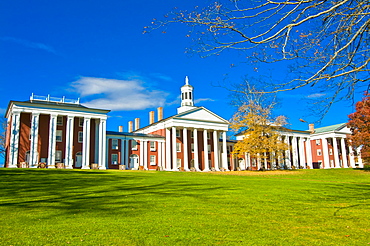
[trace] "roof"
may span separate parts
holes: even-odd
[[[313,133],[317,134],[315,133],[322,133],[326,132],[339,131],[345,127],[346,125],[346,123],[342,123],[334,125],[318,128],[313,129],[316,131]]]
[[[139,137],[156,138],[165,138],[165,137],[160,135],[154,134],[148,134],[128,132],[121,132],[111,131],[107,131],[106,134],[109,135],[115,135],[124,136],[135,137]]]
[[[27,107],[49,108],[60,109],[64,109],[77,111],[95,113],[102,114],[106,114],[110,112],[110,110],[101,109],[89,108],[80,104],[66,103],[62,103],[50,101],[40,101],[37,100],[33,101],[11,101],[9,102],[7,110],[5,114],[5,118],[8,114],[8,112],[12,105]]]
[[[152,124],[146,126],[139,129],[135,130],[135,132],[140,131],[142,130],[150,127],[168,120],[171,119],[185,115],[202,109],[214,115],[224,121],[228,122],[228,121],[217,115],[211,111],[203,107],[195,107],[194,105],[194,108],[183,112],[169,117],[163,119]]]

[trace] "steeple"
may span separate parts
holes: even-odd
[[[184,84],[181,88],[181,106],[182,107],[178,108],[178,113],[180,113],[191,109],[194,108],[193,93],[193,86],[189,85],[189,80],[187,75],[185,78],[185,86]]]

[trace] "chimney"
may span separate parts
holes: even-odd
[[[128,127],[128,131],[131,133],[133,130],[133,121],[129,121],[128,123],[129,123]]]
[[[154,123],[155,119],[154,121],[154,116],[155,112],[154,111],[150,111],[149,114],[149,123],[150,125]]]
[[[157,110],[158,117],[158,121],[162,120],[163,118],[163,107],[158,107]]]
[[[123,132],[123,126],[119,126],[118,129],[119,132]]]
[[[139,129],[140,127],[140,118],[135,118],[135,131]]]
[[[314,125],[315,124],[309,124],[309,130],[312,134],[313,133],[315,132]]]

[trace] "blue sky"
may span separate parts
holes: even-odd
[[[170,26],[166,32],[156,31],[143,35],[143,27],[151,24],[153,18],[160,18],[175,7],[179,9],[191,9],[196,5],[204,5],[208,1],[194,1],[172,0],[152,1],[146,0],[132,1],[112,0],[100,1],[92,0],[88,1],[70,0],[57,1],[43,0],[1,0],[0,5],[0,78],[1,82],[0,113],[4,113],[10,100],[26,101],[32,93],[39,95],[50,95],[55,97],[80,98],[82,103],[88,106],[113,110],[109,115],[108,130],[117,130],[119,125],[123,125],[125,130],[129,121],[137,117],[141,118],[141,126],[148,124],[148,113],[160,106],[164,106],[164,116],[168,117],[176,113],[176,109],[179,105],[180,88],[184,83],[185,76],[189,76],[190,84],[194,86],[195,106],[203,106],[229,120],[236,109],[230,106],[229,92],[223,88],[212,86],[226,80],[239,83],[246,74],[258,76],[274,73],[284,73],[284,69],[273,67],[267,71],[261,70],[256,71],[246,63],[240,63],[244,58],[238,53],[226,52],[217,57],[201,58],[195,54],[191,55],[185,53],[186,48],[192,46],[191,39],[186,37],[187,27],[179,25]],[[308,129],[307,124],[299,122],[300,117],[312,122],[315,117],[309,117],[304,98],[321,96],[307,88],[280,95],[282,103],[277,113],[287,115],[292,128],[303,130]],[[347,115],[354,110],[350,102],[342,102],[335,105],[320,126],[335,124],[347,121]]]

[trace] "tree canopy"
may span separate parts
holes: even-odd
[[[370,165],[370,94],[366,92],[364,98],[360,101],[356,103],[356,111],[349,115],[349,121],[346,125],[352,130],[352,135],[349,136],[350,143],[354,149],[361,148],[361,156],[366,163]]]
[[[196,43],[194,50],[198,52],[203,56],[218,55],[226,50],[234,50],[245,52],[246,59],[257,64],[266,63],[277,63],[284,67],[289,67],[290,72],[286,78],[273,77],[272,81],[259,81],[253,86],[259,86],[259,93],[269,93],[293,90],[302,87],[309,86],[326,95],[325,104],[320,113],[325,114],[333,103],[339,100],[352,98],[356,89],[369,84],[369,66],[370,58],[369,53],[370,41],[369,37],[370,19],[370,0],[337,0],[331,1],[303,0],[299,1],[285,0],[219,0],[212,5],[202,9],[197,7],[192,11],[186,10],[182,11],[176,10],[166,15],[164,19],[153,21],[153,25],[148,29],[155,29],[171,23],[182,23],[190,26],[190,32],[187,36],[192,37]],[[250,83],[250,79],[245,82]]]

